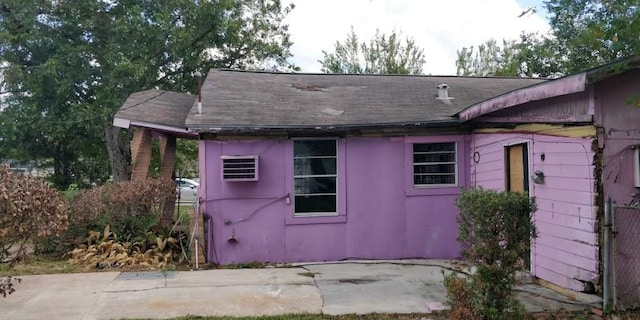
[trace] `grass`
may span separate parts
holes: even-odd
[[[175,205],[174,218],[176,221],[181,217],[182,217],[180,221],[182,225],[186,227],[187,229],[189,226],[189,220],[188,211],[194,206],[190,203],[188,204],[182,204],[178,206],[179,205]]]
[[[191,316],[175,318],[171,320],[353,320],[357,319],[362,320],[377,320],[392,319],[399,320],[442,319],[449,319],[445,314],[374,314],[358,315],[352,314],[335,316],[315,314],[290,314],[288,315],[254,317],[205,317]]]
[[[0,276],[38,275],[43,274],[54,274],[69,273],[88,272],[84,269],[82,267],[73,265],[67,262],[67,260],[56,257],[45,256],[41,255],[30,255],[27,262],[17,264],[11,268],[8,263],[4,263],[0,264]]]
[[[0,263],[0,277],[9,276],[20,276],[31,275],[54,274],[77,273],[106,272],[132,272],[155,271],[162,271],[142,266],[132,266],[120,268],[110,268],[100,269],[79,265],[75,265],[68,262],[67,259],[45,255],[32,255],[29,256],[28,261],[11,266],[7,263]],[[187,264],[171,265],[172,270],[181,271],[185,271],[190,270],[190,266]]]
[[[211,317],[191,316],[174,318],[170,320],[357,320],[383,320],[387,319],[398,320],[441,320],[450,319],[448,312],[438,312],[440,313],[423,314],[419,313],[407,314],[392,314],[378,313],[362,315],[351,314],[334,316],[317,314],[293,314],[273,316],[249,317]],[[534,314],[530,314],[524,318],[530,320],[578,320],[595,319],[590,312],[586,311],[579,313],[572,313],[564,311],[546,312]],[[633,310],[617,314],[620,319],[640,319],[640,310]]]

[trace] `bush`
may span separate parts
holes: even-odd
[[[111,225],[111,230],[124,241],[129,241],[138,236],[144,235],[154,229],[159,230],[158,223],[166,205],[174,206],[176,195],[176,186],[174,181],[163,179],[146,179],[107,184],[82,191],[70,200],[68,213],[70,221],[69,229],[59,238],[45,238],[37,243],[37,249],[44,253],[50,253],[63,254],[83,243],[89,231],[94,230],[103,230],[107,225]]]
[[[479,188],[463,191],[456,204],[460,210],[458,218],[459,228],[458,240],[462,247],[462,255],[476,266],[476,271],[467,278],[463,278],[458,274],[454,273],[445,277],[444,283],[448,293],[448,302],[452,309],[453,319],[520,319],[524,317],[524,309],[517,299],[513,289],[516,283],[515,272],[524,269],[522,256],[529,251],[531,239],[537,236],[530,214],[535,211],[535,202],[527,194],[508,192],[497,192]]]
[[[124,241],[118,238],[117,234],[111,231],[108,224],[102,232],[90,231],[86,244],[82,244],[71,252],[71,263],[99,269],[110,268],[120,268],[130,266],[146,267],[155,269],[166,268],[175,262],[180,263],[184,261],[184,256],[181,251],[187,237],[180,237],[182,234],[176,234],[164,236],[149,232],[145,234],[134,238],[133,241]]]
[[[25,259],[27,255],[26,245],[29,240],[36,236],[42,237],[53,236],[66,229],[68,220],[63,199],[59,193],[50,187],[43,181],[31,176],[13,174],[7,166],[0,166],[0,262],[5,261],[9,256],[11,247],[17,252],[10,262],[14,263],[21,259]]]

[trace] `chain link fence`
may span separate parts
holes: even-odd
[[[640,307],[640,207],[636,207],[614,206],[613,244],[615,275],[615,280],[614,297],[616,297],[618,305],[624,308],[636,308]]]

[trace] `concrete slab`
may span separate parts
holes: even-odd
[[[304,266],[310,271],[314,273],[316,282],[321,291],[324,298],[323,313],[334,315],[353,313],[357,314],[376,313],[429,313],[434,306],[440,308],[446,294],[446,291],[442,284],[442,268],[438,266],[424,265],[407,265],[391,263],[352,263],[342,264],[317,264]]]
[[[322,292],[324,300],[323,313],[335,315],[352,313],[361,314],[376,312],[403,313],[411,313],[415,312],[426,313],[446,309],[446,290],[442,284],[443,276],[453,270],[468,270],[463,264],[428,260],[410,261],[408,265],[403,261],[363,261],[344,263],[315,263],[310,265],[298,264],[315,274],[316,283]],[[601,299],[597,296],[582,294],[574,295],[579,298],[573,300],[559,293],[538,285],[525,283],[517,287],[518,297],[528,311],[538,312],[565,309],[571,311],[583,310],[592,305],[599,306]]]
[[[96,305],[103,291],[117,276],[119,272],[101,272],[99,273],[67,274],[19,276],[23,281],[15,286],[16,292],[4,299],[0,297],[0,319],[20,319],[27,320],[32,319],[36,320],[47,319],[83,319]]]
[[[267,269],[216,270],[185,272],[176,272],[173,277],[167,277],[166,283],[164,277],[151,276],[119,278],[111,282],[99,299],[93,311],[88,314],[85,319],[147,318],[162,319],[188,315],[211,316],[249,316],[274,315],[288,313],[321,313],[322,299],[313,279],[303,275],[307,270],[300,268],[272,268]]]
[[[601,298],[594,295],[578,294],[576,299],[571,299],[559,293],[547,288],[533,284],[523,284],[518,286],[517,287],[518,297],[528,311],[533,312],[553,311],[563,309],[569,311],[580,311],[591,306],[601,306]]]
[[[255,316],[291,313],[361,314],[372,313],[427,313],[445,308],[446,291],[442,284],[443,271],[458,270],[466,266],[457,262],[425,260],[374,261],[304,264],[291,268],[277,268],[175,272],[165,274],[156,272],[122,274],[115,272],[22,276],[23,282],[16,286],[16,292],[5,299],[0,299],[0,319],[88,319],[152,318],[161,319],[190,315],[209,316]],[[591,304],[599,305],[601,300],[596,296],[577,294],[570,298],[538,285],[523,284],[518,287],[519,297],[529,311],[538,312],[550,310],[583,310]]]

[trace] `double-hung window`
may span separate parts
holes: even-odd
[[[417,143],[413,144],[413,174],[414,186],[455,186],[457,183],[457,167],[456,142],[448,142],[446,143]]]
[[[337,157],[337,140],[332,139],[318,140],[294,140],[294,204],[296,216],[332,216],[338,214],[337,207],[337,176],[338,172]]]

